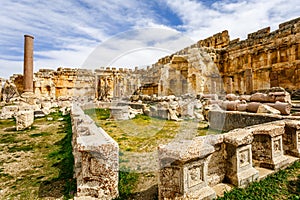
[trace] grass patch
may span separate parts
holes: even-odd
[[[16,146],[8,147],[8,152],[11,153],[17,152],[24,151],[24,152],[33,150],[33,147],[31,145],[27,145],[25,146]]]
[[[116,121],[109,121],[105,120],[110,116],[108,109],[89,109],[84,112],[95,120],[97,125],[103,128],[112,138],[118,142],[121,151],[140,152],[150,152],[155,151],[159,144],[166,144],[170,142],[174,139],[176,135],[184,131],[191,136],[191,138],[196,136],[205,135],[210,131],[206,123],[201,123],[192,120],[179,122],[166,120],[157,118],[152,118],[148,116],[139,114],[134,118],[130,120]],[[195,127],[195,133],[190,133],[191,126]]]
[[[240,188],[236,188],[224,194],[224,197],[219,197],[218,200],[236,200],[245,199],[254,200],[285,199],[300,199],[300,162],[298,161],[291,166],[284,170],[280,170],[280,171],[264,179],[259,182],[254,182],[248,187],[244,189]]]
[[[15,134],[1,134],[0,137],[0,143],[3,144],[11,144],[16,143],[20,141],[21,140],[17,139],[17,135]]]
[[[123,167],[121,167],[119,173],[119,187],[118,185],[119,193],[119,197],[116,199],[119,200],[129,199],[130,195],[133,193],[133,189],[134,189],[137,183],[139,176],[139,174],[131,171],[127,168]]]
[[[109,118],[110,116],[110,110],[108,109],[88,109],[83,112],[88,115],[95,120],[105,120]]]
[[[71,141],[72,135],[71,120],[69,115],[64,116],[60,113],[53,113],[45,117],[36,119],[32,128],[21,131],[11,130],[8,134],[5,130],[6,127],[3,122],[8,120],[0,120],[0,140],[1,146],[0,151],[1,155],[6,155],[2,158],[1,163],[6,163],[6,165],[2,165],[0,169],[0,187],[6,191],[1,197],[5,199],[67,199],[72,198],[76,190],[76,183],[73,177],[73,160]],[[52,117],[53,119],[50,124],[47,117]],[[25,171],[22,166],[27,166]],[[64,118],[59,122],[58,118]],[[16,123],[12,120],[13,125]],[[12,161],[13,158],[18,158]]]
[[[42,132],[40,133],[36,133],[29,135],[31,138],[39,137],[51,135],[50,134],[49,132]]]

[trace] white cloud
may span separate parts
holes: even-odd
[[[215,3],[210,7],[205,6],[199,2],[188,0],[168,0],[167,2],[170,7],[181,17],[184,22],[184,28],[189,36],[196,40],[203,39],[223,30],[229,30],[232,39],[237,37],[246,38],[247,34],[258,30],[265,27],[270,26],[274,29],[280,23],[299,16],[300,11],[299,2],[291,0],[240,0],[232,2],[233,1],[219,1]]]
[[[178,32],[170,29],[162,28],[141,28],[131,30],[118,35],[104,42],[97,47],[89,56],[84,63],[83,66],[91,69],[95,69],[99,67],[109,65],[115,67],[127,67],[132,68],[138,65],[149,65],[153,64],[160,58],[164,56],[175,52],[195,42],[189,38]]]
[[[186,0],[169,0],[165,1],[157,0],[157,5],[152,2],[133,0],[115,0],[109,1],[79,0],[55,0],[49,1],[27,0],[2,1],[0,16],[1,20],[0,28],[1,32],[0,43],[0,62],[1,66],[0,77],[6,77],[14,73],[22,73],[23,45],[23,34],[31,34],[35,36],[35,69],[42,68],[56,68],[60,66],[73,67],[79,67],[83,64],[90,63],[89,59],[95,61],[95,67],[108,63],[126,52],[137,52],[128,54],[128,61],[120,61],[116,64],[126,64],[130,62],[136,63],[133,58],[140,59],[140,63],[150,59],[150,54],[156,62],[158,58],[160,50],[151,53],[147,49],[142,56],[140,49],[151,47],[159,49],[166,49],[173,52],[191,44],[190,37],[195,41],[205,38],[227,29],[232,39],[237,37],[246,38],[247,34],[268,26],[273,29],[277,28],[278,24],[298,16],[300,12],[300,6],[298,2],[293,0],[238,0],[232,1],[226,0],[218,1],[209,6],[198,1]],[[171,27],[165,24],[172,20],[156,11],[153,5],[167,7],[179,16],[183,24]],[[176,30],[183,30],[182,36],[187,37],[176,37],[170,33]],[[93,50],[102,52],[100,57],[91,58],[90,54]],[[156,31],[144,31],[149,28],[157,28]],[[127,30],[135,30],[135,35],[125,35],[134,33]],[[166,54],[161,52],[162,56]]]

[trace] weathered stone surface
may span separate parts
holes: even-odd
[[[208,185],[207,179],[208,163],[209,155],[214,151],[214,147],[209,144],[205,143],[202,138],[199,137],[192,140],[187,140],[178,142],[170,143],[167,145],[161,145],[158,149],[159,160],[160,164],[159,177],[159,199],[212,199],[216,197],[215,192]]]
[[[283,119],[282,116],[276,115],[267,114],[261,113],[263,114],[252,113],[242,112],[215,110],[211,110],[208,114],[208,119],[210,126],[210,128],[219,130],[228,131],[238,128],[243,128],[249,126],[265,123],[279,120]]]
[[[72,140],[73,152],[75,164],[74,165],[75,176],[77,181],[77,196],[82,199],[86,198],[109,199],[113,199],[118,197],[118,189],[119,151],[118,144],[102,129],[96,126],[90,117],[86,116],[79,106],[73,105],[71,114],[73,135]]]
[[[27,111],[18,111],[15,116],[16,122],[16,129],[17,131],[22,130],[23,130],[30,127],[33,124],[34,120],[34,112],[33,110],[29,110]]]
[[[247,104],[247,111],[250,112],[256,113],[258,109],[261,104],[262,103],[256,102],[251,102]]]
[[[285,128],[284,130],[284,125],[280,124],[268,124],[270,125],[266,125],[259,127],[258,126],[252,130],[253,136],[254,134],[253,149],[253,158],[258,166],[274,169],[276,170],[287,165],[288,161],[287,157],[283,155],[283,148],[282,135],[284,134]]]
[[[244,129],[236,129],[232,131],[231,131],[228,133],[224,134],[224,142],[229,143],[237,147],[240,146],[244,145],[251,144],[253,140],[253,136],[251,131]]]
[[[128,115],[130,114],[129,111],[129,107],[127,106],[120,106],[116,107],[110,107],[110,118],[108,119],[115,120],[128,120],[130,116]]]
[[[233,101],[238,100],[238,96],[234,95],[236,94],[229,93],[231,94],[227,94],[225,98],[230,101]]]
[[[275,103],[270,103],[266,104],[280,111],[281,114],[285,115],[289,115],[291,111],[292,105],[290,103],[286,103],[278,102],[278,101],[274,104]]]
[[[285,152],[291,155],[298,157],[300,157],[300,121],[290,120],[286,120],[285,123],[285,134],[283,134],[283,147]]]
[[[257,113],[263,113],[276,114],[280,114],[280,111],[267,105],[261,104],[258,108]]]
[[[19,111],[19,107],[16,105],[12,105],[10,106],[5,106],[2,108],[0,118],[2,119],[6,119],[13,118],[18,111]]]

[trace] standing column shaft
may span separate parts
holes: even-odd
[[[34,37],[29,35],[24,35],[24,40],[25,38],[24,45],[24,71],[23,78],[24,92],[33,92],[33,41]]]

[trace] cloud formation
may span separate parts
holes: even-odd
[[[55,0],[49,1],[27,0],[2,1],[2,8],[0,13],[1,21],[0,28],[1,32],[0,43],[0,64],[1,68],[0,77],[8,77],[14,73],[22,73],[23,63],[23,34],[30,34],[35,36],[35,60],[34,65],[36,71],[41,68],[80,67],[84,64],[91,53],[100,45],[104,48],[108,41],[117,38],[119,39],[108,44],[115,44],[114,55],[121,55],[124,50],[131,46],[146,49],[143,54],[140,50],[137,57],[131,54],[131,58],[120,60],[114,64],[129,66],[131,61],[133,66],[143,61],[152,62],[165,55],[167,51],[158,51],[160,47],[167,44],[170,51],[185,47],[188,43],[182,41],[178,38],[169,38],[162,33],[169,32],[179,32],[195,41],[208,37],[225,29],[229,30],[232,39],[239,37],[243,39],[250,33],[270,25],[273,30],[277,28],[278,24],[299,16],[300,10],[300,5],[297,1],[291,0],[215,0],[211,1],[205,0],[200,1],[190,0],[156,0],[152,1],[124,0],[99,1],[89,0]],[[106,61],[98,64],[107,63],[112,49],[101,49],[105,53],[102,57]],[[157,31],[145,31],[145,28],[157,28]],[[157,52],[149,52],[149,47],[157,48]],[[143,55],[147,59],[140,59]],[[128,30],[136,30],[134,33]],[[132,33],[127,35],[121,33]],[[134,39],[129,37],[134,35]]]

